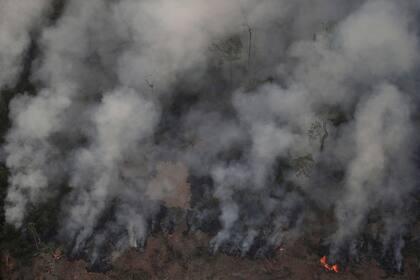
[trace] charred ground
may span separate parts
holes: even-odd
[[[414,0],[400,7],[389,1],[320,1],[313,18],[307,18],[309,2],[297,1],[287,15],[273,13],[264,7],[285,8],[278,2],[268,0],[258,7],[264,11],[249,18],[240,11],[240,20],[222,28],[211,19],[209,23],[216,35],[201,37],[203,31],[193,25],[210,19],[193,8],[186,18],[192,20],[183,25],[183,16],[162,23],[160,9],[149,11],[151,32],[134,21],[139,19],[130,13],[131,1],[73,1],[52,1],[41,24],[28,31],[29,40],[21,59],[22,65],[14,85],[1,86],[0,107],[0,134],[3,147],[0,173],[1,277],[7,279],[420,279],[420,196],[417,173],[420,165],[417,140],[419,69],[415,58],[405,56],[417,48],[419,7]],[[46,100],[53,117],[61,120],[59,129],[40,137],[32,127],[38,116],[37,106]],[[29,178],[44,171],[48,181],[43,188],[21,179]],[[66,35],[74,33],[87,45],[60,44]],[[339,273],[326,270],[319,261],[324,256],[339,266]],[[209,3],[212,12],[241,10],[219,1],[220,6]],[[69,108],[54,107],[57,96],[69,101]],[[115,147],[121,149],[106,167],[102,166]],[[78,90],[67,95],[67,82],[77,84]],[[129,114],[114,114],[114,106],[126,108]],[[244,1],[246,10],[253,14],[253,1]],[[159,53],[149,52],[148,46],[157,42]],[[134,125],[149,118],[151,128]],[[92,162],[83,157],[85,151],[96,156]],[[162,1],[156,5],[167,9],[170,1]],[[190,36],[204,40],[196,47]],[[367,37],[363,31],[372,25],[374,30]],[[32,159],[46,160],[33,168]],[[109,39],[107,27],[117,25]],[[388,32],[380,33],[382,24],[388,26]],[[372,17],[381,24],[366,24]],[[85,19],[86,30],[76,25]],[[412,21],[406,22],[401,15],[409,15]],[[132,62],[134,69],[121,69]],[[134,63],[139,57],[145,61]],[[133,131],[147,132],[133,135]],[[173,44],[167,44],[167,35]]]

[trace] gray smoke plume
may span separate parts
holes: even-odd
[[[13,86],[16,81],[17,77],[22,69],[23,57],[30,44],[31,38],[31,33],[36,32],[38,28],[42,25],[43,17],[46,13],[49,7],[51,0],[26,0],[17,2],[12,0],[2,0],[0,3],[0,63],[1,67],[0,76],[0,87],[9,86]]]
[[[111,239],[116,251],[144,245],[162,207],[188,208],[195,216],[193,228],[198,228],[215,219],[217,232],[210,243],[212,250],[243,254],[263,254],[289,240],[295,239],[309,225],[302,223],[313,202],[321,209],[334,208],[337,231],[327,238],[331,257],[337,261],[357,253],[349,249],[363,231],[372,212],[377,212],[385,228],[380,237],[385,251],[392,250],[397,269],[401,270],[401,251],[405,234],[411,220],[409,212],[411,194],[416,191],[414,155],[417,149],[417,97],[419,65],[419,30],[420,6],[416,0],[399,3],[389,0],[318,0],[314,1],[236,0],[232,1],[174,0],[67,0],[57,20],[52,24],[45,19],[50,1],[0,1],[0,87],[13,85],[22,68],[25,52],[32,39],[39,50],[32,59],[30,80],[36,87],[36,94],[18,93],[10,103],[11,126],[3,146],[10,175],[5,209],[7,222],[19,228],[25,224],[28,209],[65,194],[61,204],[59,236],[75,255],[86,252],[95,263]],[[208,184],[195,184],[194,179],[207,180]],[[330,177],[333,172],[343,174],[338,178]],[[188,175],[191,182],[183,182]]]
[[[409,201],[411,192],[415,184],[412,157],[414,145],[411,143],[414,138],[412,125],[410,121],[410,109],[409,100],[394,87],[384,84],[375,89],[373,96],[369,96],[367,100],[361,103],[357,109],[354,132],[354,139],[356,150],[354,157],[349,164],[347,176],[345,183],[344,195],[337,205],[337,212],[338,230],[334,237],[337,242],[347,241],[358,234],[370,210],[378,208],[382,211],[385,222],[384,239],[388,240],[396,235],[400,238],[397,242],[402,242],[401,234],[407,221],[405,210],[406,205]],[[398,266],[402,263],[399,259]]]

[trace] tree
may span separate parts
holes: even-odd
[[[223,60],[228,62],[229,64],[230,82],[232,85],[233,81],[233,62],[238,61],[241,57],[243,46],[242,42],[239,36],[240,35],[236,35],[229,37],[229,38],[218,43],[213,43],[210,49],[210,51],[216,52]]]
[[[321,139],[320,140],[320,151],[322,152],[324,148],[326,139],[327,139],[328,135],[327,124],[327,120],[325,119],[321,119],[323,120],[315,120],[311,125],[308,131],[308,135],[311,140]]]
[[[308,155],[298,157],[293,159],[292,159],[291,163],[296,173],[296,176],[301,176],[310,177],[310,174],[313,167],[314,162],[313,158],[311,154],[306,154]]]

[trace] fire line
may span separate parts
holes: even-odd
[[[328,264],[328,261],[326,256],[323,256],[320,260],[321,265],[328,271],[332,271],[336,273],[340,272],[339,271],[339,267],[338,264],[334,264],[332,265]]]

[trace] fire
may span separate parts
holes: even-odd
[[[333,271],[337,273],[339,272],[339,268],[338,264],[336,264],[332,265],[328,264],[327,257],[325,256],[323,256],[320,260],[321,265],[328,271]]]

